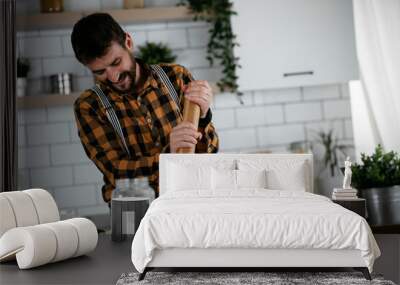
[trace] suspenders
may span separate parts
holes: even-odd
[[[109,101],[107,97],[101,89],[96,85],[91,88],[91,89],[99,98],[102,104],[105,109],[107,117],[123,144],[125,150],[129,157],[131,157],[125,138],[123,134],[122,128],[115,111]],[[158,65],[150,65],[150,67],[157,75],[162,82],[167,88],[171,97],[174,101],[180,110],[180,102],[179,97],[173,85],[164,70]]]

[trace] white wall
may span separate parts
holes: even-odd
[[[353,135],[348,86],[346,82],[330,85],[245,92],[243,99],[245,104],[241,106],[235,95],[226,93],[216,95],[213,104],[213,120],[220,138],[220,152],[238,152],[268,150],[278,152],[286,151],[289,143],[294,141],[313,140],[313,130],[334,128],[335,133],[341,142],[353,142]],[[107,213],[108,209],[101,197],[102,176],[92,162],[87,159],[77,135],[72,106],[24,110],[20,110],[18,115],[19,141],[19,188],[42,187],[50,191],[63,211],[72,215],[89,215],[99,213]],[[75,90],[82,90],[92,85],[92,78],[88,70],[75,60],[69,41],[71,29],[60,30],[20,32],[17,36],[20,54],[32,59],[33,69],[29,76],[29,97],[42,93],[42,78],[56,72],[69,71],[75,74]],[[191,71],[196,79],[216,81],[221,77],[221,67],[210,68],[205,58],[208,35],[207,22],[168,22],[125,26],[124,28],[132,34],[137,46],[148,40],[165,42],[170,45],[178,56],[177,63],[184,65]],[[112,5],[113,1],[84,1],[88,5],[101,5]],[[83,1],[70,1],[78,8]],[[172,2],[153,1],[155,5]],[[28,6],[23,9],[35,9]]]

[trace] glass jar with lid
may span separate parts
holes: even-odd
[[[137,197],[145,197],[149,199],[149,203],[151,203],[155,198],[155,194],[154,190],[149,184],[148,177],[139,177],[132,180],[131,181],[131,188],[134,189],[134,195]]]
[[[130,197],[134,197],[135,195],[134,190],[131,186],[131,180],[133,179],[128,178],[124,178],[122,179],[117,179],[116,182],[116,186],[112,193],[112,199],[119,198]]]

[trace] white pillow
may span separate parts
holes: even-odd
[[[223,189],[234,190],[237,188],[236,185],[237,184],[236,177],[236,170],[228,169],[218,169],[213,167],[212,170],[212,187],[214,190]]]
[[[190,189],[211,189],[212,186],[211,181],[211,167],[203,166],[192,166],[182,165],[174,163],[168,163],[168,174],[169,174],[167,179],[168,191],[184,191]]]
[[[283,190],[304,191],[308,187],[306,162],[304,160],[284,159],[269,160],[269,161],[260,159],[244,160],[238,160],[238,168],[241,170],[259,170],[263,169],[266,170],[267,176],[267,188],[275,190]]]
[[[264,170],[236,170],[237,180],[237,187],[240,188],[267,188],[267,172],[264,168]]]
[[[291,167],[284,170],[282,169],[271,169],[267,171],[268,189],[281,190],[305,191],[306,185],[305,165],[303,161],[303,163],[293,164]]]
[[[267,181],[266,170],[238,170],[220,169],[212,168],[212,182],[214,190],[223,190],[221,189],[230,190],[236,190],[242,188],[267,188]]]

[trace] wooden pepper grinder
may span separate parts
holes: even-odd
[[[196,104],[190,101],[185,98],[183,112],[183,121],[191,122],[192,123],[198,128],[199,121],[200,117],[200,113],[201,111],[199,105]],[[195,153],[195,146],[191,147],[183,147],[178,149],[176,153]]]

